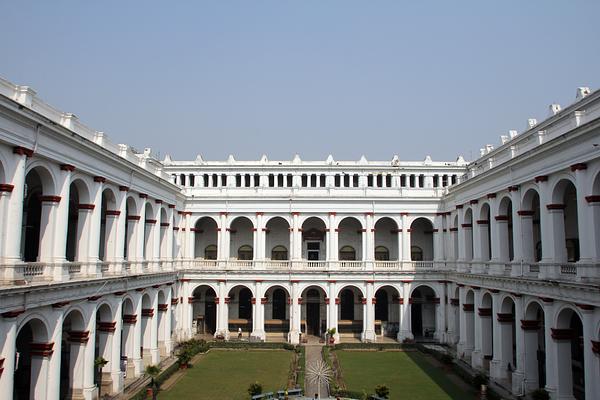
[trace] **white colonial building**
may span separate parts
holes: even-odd
[[[171,353],[175,342],[200,334],[236,339],[239,331],[252,340],[285,340],[295,344],[335,327],[335,341],[425,340],[445,343],[456,349],[456,356],[518,396],[543,387],[556,399],[600,398],[600,93],[579,88],[575,103],[564,109],[552,104],[550,116],[540,124],[530,119],[527,131],[502,136],[499,148],[486,145],[477,161],[407,162],[394,157],[391,161],[336,161],[330,156],[325,162],[303,161],[297,155],[292,161],[237,161],[231,156],[225,162],[193,161],[156,160],[149,150],[139,152],[126,145],[114,145],[105,134],[86,127],[72,114],[62,112],[41,101],[31,88],[0,81],[0,397],[24,399],[96,398],[99,392],[119,393],[127,381],[142,375],[145,365],[155,364]],[[95,376],[94,360],[100,355],[108,361],[101,377]]]

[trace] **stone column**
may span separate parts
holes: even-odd
[[[497,292],[492,294],[492,325],[493,347],[493,358],[490,364],[490,377],[494,379],[504,379],[506,376],[506,364],[503,363],[502,344],[502,333],[501,324],[498,317],[501,309],[500,306],[500,294]]]
[[[86,312],[88,319],[87,325],[85,329],[89,333],[87,342],[84,343],[83,366],[84,369],[83,374],[83,395],[86,400],[91,400],[97,398],[97,388],[94,382],[95,371],[95,367],[94,363],[95,359],[96,320],[97,306],[96,300],[88,303]]]
[[[94,179],[94,183],[90,194],[90,198],[95,207],[91,211],[89,238],[89,245],[88,262],[93,263],[99,262],[100,237],[101,221],[102,199],[102,193],[106,179],[97,175]],[[108,234],[107,230],[106,234]]]
[[[292,344],[300,344],[301,320],[301,306],[298,300],[299,295],[298,285],[299,281],[294,280],[290,282],[292,284],[290,301],[291,305],[290,310],[290,331],[288,335],[288,341]]]
[[[578,219],[577,219],[579,238],[579,246],[580,258],[578,262],[584,264],[588,264],[592,262],[595,254],[593,229],[593,215],[591,215],[586,198],[588,187],[592,187],[588,180],[587,165],[582,163],[572,165],[570,170],[575,171],[577,199],[577,211]]]
[[[410,304],[411,306],[410,295],[411,284],[408,280],[403,283],[403,290],[402,296],[403,300],[400,305],[401,311],[401,317],[399,330],[398,337],[398,341],[402,342],[407,339],[413,339],[411,328],[411,323]]]
[[[598,355],[592,351],[592,340],[596,340],[598,333],[594,319],[594,306],[580,306],[582,317],[583,337],[584,359],[584,370],[585,390],[586,398],[591,398],[600,393],[600,388],[598,370],[599,361],[598,359]]]
[[[338,315],[338,307],[340,300],[336,295],[337,290],[337,286],[335,282],[330,281],[328,290],[329,308],[327,325],[327,329],[335,329],[336,333],[335,332],[334,339],[335,343],[339,343]]]
[[[55,239],[53,254],[54,254],[54,261],[56,264],[54,272],[54,281],[61,281],[68,280],[68,269],[59,264],[66,262],[66,249],[69,209],[70,186],[72,173],[76,167],[70,165],[64,164],[60,166],[61,172],[57,184],[57,192],[63,201],[59,202],[56,208],[56,222],[54,235]]]
[[[133,354],[134,376],[138,377],[142,375],[144,371],[143,368],[143,364],[141,352],[142,342],[142,304],[141,295],[137,294],[133,300],[134,311],[135,319],[133,329]]]
[[[61,201],[61,197],[59,196],[43,195],[40,199],[42,203],[42,207],[40,223],[40,240],[38,258],[39,262],[52,262],[56,228],[56,216],[57,210]],[[63,201],[68,201],[68,199],[63,199]]]
[[[366,221],[366,230],[363,239],[364,246],[363,247],[364,251],[363,256],[363,260],[367,261],[372,263],[375,258],[375,238],[374,217],[374,213],[370,212],[365,213]]]
[[[434,219],[433,240],[434,261],[438,262],[438,263],[443,261],[445,256],[443,234],[442,232],[443,228],[443,213],[437,213]]]
[[[458,263],[466,261],[467,256],[466,255],[466,240],[465,233],[464,229],[461,228],[464,223],[464,212],[463,205],[456,205],[458,216],[458,226],[456,227],[457,231],[458,247],[457,245],[458,251],[457,259]]]
[[[2,322],[0,325],[0,345],[2,365],[3,371],[0,375],[0,393],[4,393],[12,395],[14,388],[15,357],[16,353],[17,322],[16,319],[17,315],[6,314],[6,316],[2,317]]]
[[[482,319],[480,313],[478,312],[480,307],[482,306],[482,298],[481,291],[479,287],[473,287],[474,291],[474,308],[473,312],[474,326],[474,346],[473,350],[471,354],[471,364],[472,368],[477,369],[483,369],[483,357],[484,355],[482,351]]]
[[[402,238],[402,261],[411,261],[411,245],[410,230],[410,226],[408,223],[408,213],[401,213],[402,226],[402,230],[401,234]],[[407,301],[404,302],[407,303]]]
[[[262,290],[261,283],[255,280],[254,291],[255,296],[262,296],[254,298],[253,303],[253,322],[251,336],[258,338],[263,341],[266,339],[266,334],[264,328],[264,306],[267,302],[266,296],[262,297],[263,292]]]
[[[23,223],[23,210],[26,162],[27,156],[31,156],[32,152],[17,146],[14,151],[12,174],[12,179],[6,190],[11,191],[8,201],[7,213],[5,229],[9,227],[19,227],[19,233]],[[5,241],[4,259],[10,264],[20,262],[21,258],[21,234],[10,234],[6,234]],[[12,280],[12,277],[7,277],[7,280]],[[10,269],[12,273],[15,270]],[[7,164],[7,172],[9,173]]]
[[[523,242],[524,244],[522,225],[521,226],[522,220],[519,214],[519,210],[521,203],[521,193],[519,188],[515,187],[510,191],[512,206],[512,220],[513,242],[513,263],[519,263],[523,258]],[[513,266],[513,275],[515,275],[515,269]]]
[[[109,373],[110,373],[112,384],[112,393],[120,393],[123,389],[124,376],[121,370],[121,341],[123,324],[122,315],[122,298],[118,298],[120,299],[113,305],[114,309],[114,330],[112,334],[112,342]]]
[[[219,251],[218,260],[228,260],[230,257],[230,237],[228,216],[228,212],[220,212],[220,236],[221,246]]]
[[[549,392],[552,399],[556,398],[558,387],[558,368],[559,370],[558,361],[557,344],[552,336],[552,329],[554,328],[555,310],[555,305],[553,301],[544,302],[544,319],[545,327],[544,325],[546,351],[545,355],[546,359],[546,383],[545,390]]]
[[[329,230],[326,236],[328,238],[326,247],[327,261],[338,261],[338,233],[339,231],[336,224],[336,212],[329,212]]]
[[[363,316],[363,328],[362,339],[363,341],[372,342],[376,340],[375,333],[375,320],[374,316],[375,312],[375,304],[376,302],[374,290],[374,281],[366,281],[366,298],[364,299]]]
[[[524,319],[523,301],[521,295],[515,296],[515,320],[513,321],[515,332],[516,360],[516,365],[514,366],[514,370],[512,374],[512,393],[516,396],[520,396],[524,395],[525,369],[525,339],[523,330],[519,328],[520,321]]]

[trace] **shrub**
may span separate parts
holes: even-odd
[[[258,382],[257,382],[250,384],[250,386],[248,388],[248,392],[250,396],[253,396],[258,395],[262,393],[262,385]]]
[[[550,399],[550,395],[549,394],[546,390],[542,389],[535,389],[531,394],[532,399],[535,400],[548,400]]]
[[[485,374],[479,373],[473,377],[472,382],[475,387],[479,389],[481,385],[483,385],[487,384],[488,380],[487,376]]]
[[[283,345],[283,349],[288,350],[295,350],[295,346],[289,343],[284,343]]]
[[[440,357],[440,361],[444,364],[449,365],[453,363],[453,357],[449,354],[445,353]]]
[[[378,397],[387,398],[388,398],[389,394],[389,388],[385,385],[377,385],[375,388],[375,392]]]

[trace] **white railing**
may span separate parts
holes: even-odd
[[[123,276],[181,270],[182,271],[224,271],[228,270],[249,271],[277,271],[281,272],[302,271],[326,272],[335,271],[347,271],[417,273],[463,273],[556,281],[585,282],[600,283],[600,263],[536,263],[512,262],[412,261],[354,261],[264,260],[260,261],[248,260],[232,260],[174,259],[155,261],[127,261],[46,263],[38,262],[32,263],[0,264],[0,281],[6,284],[25,284],[38,282],[59,281]]]

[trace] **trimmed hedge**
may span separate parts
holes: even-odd
[[[333,346],[332,350],[378,350],[382,351],[386,350],[405,349],[415,349],[416,345],[413,343],[341,343]]]

